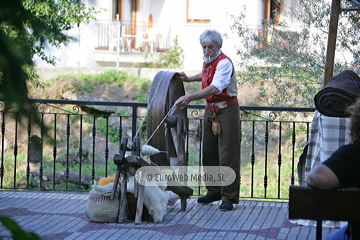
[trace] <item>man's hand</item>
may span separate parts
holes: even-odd
[[[217,93],[218,91],[219,90],[215,87],[211,85],[199,91],[192,94],[182,96],[176,101],[174,105],[179,108],[181,109],[186,107],[191,101],[197,100],[204,99]]]
[[[184,82],[188,82],[201,81],[202,79],[202,74],[200,73],[195,75],[191,77],[189,77],[183,72],[179,72],[178,74],[180,75],[179,78],[181,80]]]
[[[191,100],[189,96],[190,95],[183,95],[185,96],[181,96],[175,103],[175,107],[177,107],[181,109],[185,108],[189,103]]]
[[[180,80],[181,80],[185,82],[190,82],[190,80],[188,76],[183,72],[179,72],[180,78],[179,76]]]

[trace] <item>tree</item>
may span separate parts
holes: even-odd
[[[239,57],[239,65],[244,70],[239,73],[242,83],[259,87],[259,95],[260,99],[270,105],[279,106],[314,107],[314,97],[323,85],[323,78],[325,65],[331,6],[330,1],[320,0],[299,0],[301,8],[293,9],[283,14],[279,22],[273,20],[278,18],[264,20],[258,29],[250,29],[245,23],[246,7],[239,16],[232,16],[233,20],[232,29],[242,38],[237,53]],[[343,11],[340,16],[336,48],[336,57],[334,67],[334,75],[346,69],[351,69],[359,72],[358,66],[360,62],[360,42],[358,38],[359,28],[359,14],[354,11]],[[287,23],[285,16],[290,16],[296,19],[297,23],[295,27]],[[343,7],[350,6],[349,1],[342,1]]]
[[[97,13],[94,8],[86,8],[76,0],[0,0],[0,7],[0,95],[6,99],[5,112],[14,107],[19,113],[27,115],[33,111],[32,107],[28,108],[29,104],[24,104],[28,101],[27,80],[39,85],[32,58],[36,54],[49,63],[55,64],[55,60],[53,56],[47,56],[44,52],[46,44],[52,45],[58,47],[63,43],[67,43],[69,39],[66,35],[66,31],[82,23],[88,23],[94,16]]]

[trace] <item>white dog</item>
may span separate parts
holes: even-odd
[[[144,204],[147,208],[148,209],[148,213],[152,216],[154,223],[158,223],[162,222],[163,218],[166,213],[166,211],[167,205],[170,199],[173,198],[173,193],[168,191],[165,191],[166,187],[164,183],[160,184],[160,186],[158,186],[156,182],[154,184],[150,186],[146,185],[144,188]],[[130,177],[129,180],[127,187],[127,191],[133,193],[134,195],[134,184],[135,182],[134,177]]]

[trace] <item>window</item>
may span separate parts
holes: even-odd
[[[190,23],[210,23],[211,9],[211,4],[209,0],[187,0],[187,22]]]

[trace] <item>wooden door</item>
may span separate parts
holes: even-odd
[[[122,35],[130,35],[135,36],[137,31],[136,29],[138,0],[115,0],[116,2],[116,12],[118,15],[118,20],[122,21]],[[131,42],[131,48],[134,48],[135,44],[135,40]]]

